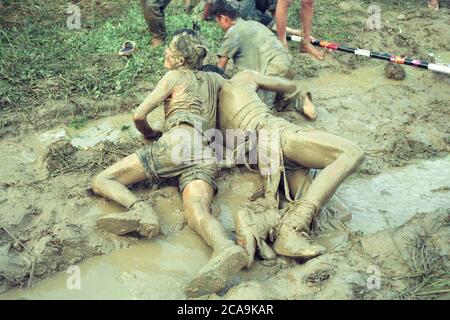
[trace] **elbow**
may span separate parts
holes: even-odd
[[[363,162],[365,158],[365,155],[362,149],[355,145],[348,151],[348,155],[352,161],[354,170],[356,170]]]

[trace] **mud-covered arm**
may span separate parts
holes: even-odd
[[[159,82],[156,87],[134,111],[133,114],[133,120],[137,129],[147,138],[153,139],[159,133],[151,128],[147,120],[147,115],[159,105],[163,102],[172,94],[177,78],[173,71],[169,71]]]
[[[284,78],[272,76],[267,76],[251,70],[246,70],[236,74],[231,80],[234,84],[238,84],[244,86],[251,86],[255,90],[260,89],[282,93],[286,95],[292,94],[298,90],[297,86],[295,82]]]

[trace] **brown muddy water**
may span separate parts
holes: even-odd
[[[36,284],[32,288],[11,290],[0,296],[0,299],[184,299],[183,287],[200,268],[208,262],[211,251],[196,234],[183,224],[181,201],[174,186],[151,192],[161,195],[154,204],[163,222],[163,234],[152,240],[141,240],[131,247],[113,251],[110,255],[93,257]],[[450,93],[448,81],[435,82],[433,76],[420,71],[408,72],[406,81],[400,82],[384,79],[381,67],[359,69],[350,75],[331,75],[303,82],[306,88],[312,91],[319,104],[320,119],[313,125],[344,136],[364,146],[389,148],[389,144],[376,141],[378,131],[397,115],[401,117],[413,105],[417,109],[431,100],[450,101]],[[348,232],[361,232],[370,234],[403,225],[419,212],[430,212],[439,208],[450,208],[450,156],[442,156],[411,160],[407,166],[397,168],[382,166],[378,175],[357,174],[349,178],[338,190],[337,195],[351,212],[351,221],[346,221],[347,231],[328,230],[319,232],[317,239],[330,250],[346,242]],[[93,121],[81,129],[61,128],[15,140],[4,140],[1,145],[2,152],[0,182],[7,184],[16,183],[19,175],[23,181],[29,178],[36,180],[45,179],[44,159],[47,147],[55,141],[66,140],[79,149],[88,150],[99,143],[106,141],[114,142],[138,139],[139,135],[128,113]],[[232,238],[234,228],[232,214],[263,184],[260,176],[237,168],[219,179],[220,193],[216,196],[213,212],[218,215]],[[249,279],[263,280],[277,272],[277,267],[269,264],[263,265],[259,264],[251,270],[241,271],[232,282],[236,284]],[[89,224],[102,214],[124,210],[108,201],[96,198],[83,218]],[[162,126],[162,111],[159,107],[151,116],[151,125],[157,129]],[[79,269],[80,288],[75,287],[73,279]],[[391,136],[403,128],[399,125],[392,128]],[[149,190],[137,190],[142,194]]]

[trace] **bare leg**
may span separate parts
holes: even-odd
[[[285,47],[288,47],[286,36],[287,20],[289,7],[292,2],[292,0],[278,0],[275,15],[278,37]]]
[[[229,277],[246,265],[248,261],[248,257],[244,249],[237,245],[227,237],[225,230],[218,220],[211,215],[211,203],[213,195],[213,189],[209,184],[201,180],[195,180],[187,185],[183,191],[183,199],[184,213],[189,225],[213,248],[214,252],[212,259],[198,273],[186,286],[186,295],[193,297],[200,296],[217,292],[225,287]]]
[[[133,154],[121,160],[105,170],[95,177],[92,183],[93,192],[115,201],[129,209],[128,213],[114,213],[102,216],[97,222],[97,227],[104,230],[117,235],[121,235],[136,231],[143,236],[150,237],[156,235],[159,231],[159,218],[150,206],[143,202],[139,202],[139,199],[125,186],[145,180],[146,178],[145,172],[137,155]]]
[[[98,194],[117,202],[127,208],[129,208],[139,199],[125,186],[146,180],[146,175],[138,157],[136,154],[131,154],[103,171],[95,177],[92,183],[93,191]]]
[[[184,214],[190,227],[196,231],[214,251],[215,256],[227,247],[234,245],[234,242],[230,240],[221,224],[211,213],[211,204],[213,196],[213,189],[209,184],[202,180],[195,180],[187,185],[183,191],[182,198],[183,198]]]
[[[328,201],[342,182],[351,174],[352,174],[363,160],[363,152],[355,145],[349,141],[323,131],[315,130],[308,130],[296,132],[293,130],[289,130],[283,143],[283,153],[286,158],[308,168],[313,168],[322,169],[317,177],[314,179],[306,193],[304,199],[320,207]]]
[[[253,90],[260,89],[280,93],[285,95],[285,102],[288,104],[296,99],[298,100],[296,110],[306,116],[310,120],[315,120],[317,117],[317,112],[312,100],[311,94],[308,91],[305,96],[301,92],[297,85],[294,81],[279,77],[263,75],[255,71],[245,70],[235,75],[232,79],[233,84],[240,86],[246,86]]]
[[[288,25],[286,28],[286,34],[292,35],[299,36],[301,37],[303,34],[301,30],[292,28],[291,29]],[[272,26],[271,30],[276,32],[277,30],[277,25],[276,23]]]
[[[299,48],[300,51],[308,53],[315,57],[316,59],[321,60],[323,59],[323,53],[316,49],[310,42],[311,31],[312,27],[313,13],[313,8],[314,0],[301,0],[301,5],[300,18],[303,24],[303,33],[304,39],[302,43]]]

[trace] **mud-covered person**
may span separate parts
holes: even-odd
[[[239,14],[239,3],[234,0],[216,0],[213,5],[212,10],[212,14],[220,27],[225,33],[222,45],[218,52],[218,59],[217,66],[225,70],[229,60],[232,59],[237,71],[248,70],[253,70],[265,75],[271,75],[285,78],[292,79],[294,75],[291,69],[292,61],[292,57],[289,52],[278,39],[275,34],[262,24],[255,21],[247,21],[241,18]],[[260,90],[259,94],[264,103],[272,108],[275,106],[276,95],[271,91]]]
[[[285,181],[284,188],[288,193],[286,197],[292,201],[290,209],[285,213],[275,231],[275,241],[273,245],[275,252],[281,255],[307,260],[320,255],[325,249],[319,245],[312,243],[309,239],[310,226],[319,211],[333,195],[337,189],[357,168],[363,160],[363,151],[352,142],[327,132],[293,124],[280,117],[275,116],[259,97],[256,91],[261,88],[282,94],[287,98],[297,97],[306,112],[314,111],[313,105],[303,99],[301,90],[294,81],[277,77],[263,75],[254,71],[246,70],[235,75],[223,85],[219,93],[218,126],[223,131],[228,129],[255,130],[260,141],[262,135],[280,140],[275,144],[269,141],[269,146],[279,146],[282,160],[278,168],[268,175],[268,184],[265,189],[275,191]],[[236,223],[239,242],[252,254],[253,250],[251,243],[255,244],[254,237],[259,246],[264,244],[262,238],[266,237],[274,219],[255,219],[259,224],[245,222],[246,217],[239,217],[240,223]],[[321,169],[319,174],[310,183],[309,187],[305,188],[304,181],[304,168]],[[225,76],[222,70],[213,65],[205,65],[202,70],[214,71]],[[257,149],[265,148],[267,144],[261,144],[258,140]],[[260,162],[260,154],[265,154],[264,150],[258,150],[258,162]],[[267,215],[268,210],[259,213],[259,215]],[[296,170],[284,170],[287,166]],[[277,157],[277,152],[270,155]],[[302,194],[297,194],[301,188]]]
[[[161,180],[177,177],[183,202],[184,214],[189,226],[196,231],[213,250],[213,255],[210,261],[186,287],[186,294],[193,296],[207,294],[219,291],[224,287],[229,275],[237,271],[247,263],[248,258],[244,250],[230,239],[219,221],[211,215],[211,203],[217,188],[216,178],[217,168],[214,152],[208,146],[208,142],[204,134],[206,130],[215,129],[218,92],[225,80],[217,74],[198,71],[208,51],[193,31],[183,30],[174,36],[165,52],[164,66],[169,70],[159,82],[152,92],[133,113],[133,119],[137,129],[148,139],[158,139],[111,166],[94,178],[92,185],[94,192],[115,201],[127,208],[127,212],[104,215],[97,222],[98,228],[117,235],[122,235],[132,232],[137,232],[144,236],[155,236],[159,231],[159,219],[153,208],[130,191],[126,186],[146,180],[151,184],[157,185]],[[165,118],[162,134],[152,129],[147,120],[147,115],[163,102]]]

